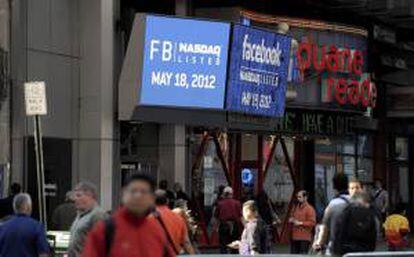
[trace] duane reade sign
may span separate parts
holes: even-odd
[[[30,116],[39,115],[46,115],[47,113],[46,91],[44,82],[28,82],[24,84],[25,88],[25,99],[26,111],[26,115]]]

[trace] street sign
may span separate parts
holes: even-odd
[[[45,83],[43,81],[40,81],[36,82],[28,82],[24,84],[25,88],[25,96],[26,114],[27,116],[42,115],[46,115],[47,113],[46,91],[45,87]]]
[[[36,157],[37,184],[38,188],[38,193],[39,215],[40,220],[44,225],[47,231],[47,225],[45,183],[44,173],[43,152],[42,134],[40,116],[47,114],[47,108],[46,95],[45,82],[41,81],[35,81],[31,82],[27,82],[24,84],[25,90],[25,94],[26,116],[33,116],[34,126],[35,151]]]
[[[144,54],[143,59],[142,80],[139,104],[150,106],[161,106],[212,109],[223,109],[224,105],[228,55],[228,48],[230,33],[230,23],[208,21],[147,15],[146,20]]]
[[[275,117],[283,117],[285,109],[285,98],[288,74],[290,55],[290,49],[292,38],[288,36],[263,30],[241,25],[234,25],[233,28],[227,91],[226,106],[227,110],[256,115]]]

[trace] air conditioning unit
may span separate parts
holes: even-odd
[[[414,18],[414,5],[411,4],[406,6],[395,8],[393,9],[391,13],[391,17],[394,19],[409,19]]]
[[[336,0],[333,4],[334,8],[351,9],[356,11],[358,10],[362,10],[366,9],[368,2],[368,0]],[[331,6],[333,5],[331,4],[330,4]]]
[[[395,6],[395,0],[369,0],[367,6],[370,12],[380,12],[392,10]]]
[[[368,0],[337,0],[335,1],[341,5],[346,6],[366,6],[368,2]]]

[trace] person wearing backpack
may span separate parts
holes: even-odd
[[[334,176],[333,181],[334,189],[338,192],[335,198],[331,200],[329,204],[325,210],[324,214],[320,228],[320,235],[317,235],[318,240],[313,242],[313,249],[318,252],[326,250],[326,254],[330,255],[333,241],[334,243],[336,232],[336,225],[337,220],[343,211],[348,205],[350,203],[350,199],[353,195],[362,191],[362,185],[358,180],[354,179],[349,180],[347,175],[343,173],[338,173]]]
[[[155,200],[154,194],[155,184],[151,178],[143,174],[138,174],[130,177],[123,191],[122,202],[123,206],[110,218],[99,222],[94,226],[88,236],[84,249],[81,257],[175,257],[176,255],[169,241],[165,230],[158,220],[150,216],[154,212]]]
[[[318,238],[313,243],[312,247],[315,251],[320,252],[326,251],[329,256],[330,247],[334,238],[334,232],[335,228],[334,224],[336,219],[339,215],[346,207],[349,202],[348,183],[348,177],[343,173],[336,173],[332,180],[334,189],[336,190],[337,194],[329,203],[324,212],[324,215],[319,229],[320,233],[314,237]]]
[[[377,236],[376,215],[370,207],[370,196],[365,192],[356,192],[352,197],[349,204],[347,206],[336,221],[335,226],[336,227],[334,240],[332,243],[331,253],[335,256],[341,256],[349,253],[362,252],[371,252],[375,250]]]
[[[289,222],[293,225],[292,229],[291,246],[290,254],[304,254],[308,253],[310,244],[312,239],[312,232],[316,224],[316,212],[314,208],[308,203],[308,192],[302,190],[297,193],[297,204],[295,207]]]
[[[243,204],[243,217],[246,222],[244,228],[240,241],[235,241],[228,246],[239,250],[240,255],[247,256],[261,254],[267,254],[271,253],[271,236],[266,228],[266,224],[260,217],[258,213],[258,209],[254,200],[249,200]]]

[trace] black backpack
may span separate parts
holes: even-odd
[[[357,204],[351,203],[345,209],[339,217],[335,225],[335,232],[333,245],[332,249],[333,253],[342,255],[347,253],[356,252],[370,252],[375,250],[377,236],[375,215],[371,209]]]

